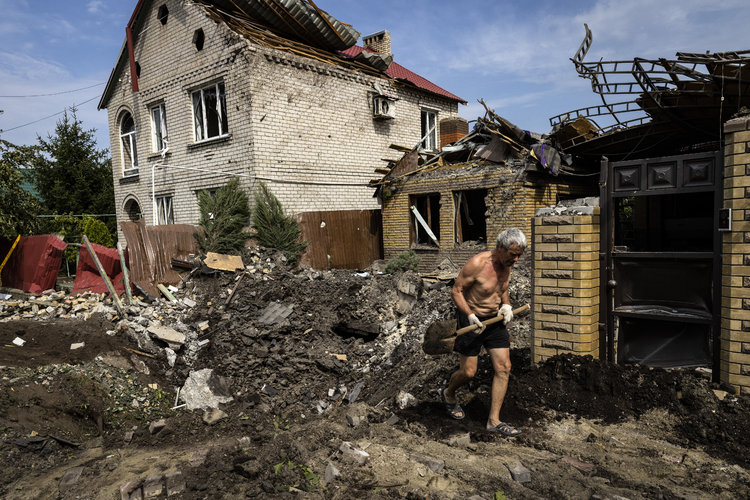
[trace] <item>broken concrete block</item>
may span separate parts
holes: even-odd
[[[119,489],[120,491],[120,496],[121,500],[129,500],[138,498],[142,498],[142,494],[140,486],[140,481],[130,481],[121,485]]]
[[[412,453],[410,456],[411,459],[417,462],[427,466],[433,473],[439,474],[444,470],[445,464],[444,460],[438,459],[430,456],[417,453]]]
[[[85,467],[75,467],[70,469],[66,470],[59,484],[59,492],[64,493],[76,485]]]
[[[391,415],[385,422],[387,425],[394,425],[400,420],[398,416],[393,413]]]
[[[174,367],[176,360],[177,356],[174,350],[173,350],[169,348],[165,348],[165,352],[167,359],[168,364],[170,367]]]
[[[160,474],[156,474],[147,477],[144,481],[142,488],[143,496],[145,499],[159,497],[163,493],[164,489],[162,482],[163,476]]]
[[[217,408],[210,408],[205,410],[203,416],[203,421],[208,425],[213,425],[217,423],[223,419],[228,418],[228,414],[221,410]]]
[[[324,476],[324,480],[325,484],[330,484],[332,481],[340,476],[340,472],[332,463],[328,462],[325,471]]]
[[[13,344],[17,346],[22,347],[26,342],[25,340],[19,337],[16,337],[12,342]]]
[[[184,298],[182,298],[182,303],[188,307],[190,308],[194,308],[197,304],[194,300],[192,300],[186,297]]]
[[[180,494],[186,489],[186,485],[185,480],[181,472],[177,471],[178,472],[169,473],[165,475],[166,486],[167,490],[167,497]]]
[[[70,349],[71,350],[75,350],[83,348],[85,345],[84,341],[79,343],[75,343],[71,344]]]
[[[516,462],[511,465],[506,464],[506,466],[509,470],[514,481],[521,483],[527,482],[531,480],[530,471],[519,462]]]
[[[185,335],[169,327],[164,326],[152,325],[147,330],[152,336],[167,343],[173,349],[179,349],[184,344],[186,339]]]
[[[165,419],[158,419],[160,420],[153,421],[149,426],[149,431],[152,435],[156,434],[166,427],[167,424]]]
[[[409,407],[417,406],[418,402],[417,399],[409,393],[404,391],[399,391],[396,397],[396,403],[399,409],[403,410]]]
[[[352,427],[356,427],[362,422],[362,418],[359,416],[348,414],[347,413],[346,417],[348,425]]]
[[[228,382],[220,376],[214,374],[213,370],[207,368],[196,371],[191,371],[188,378],[180,391],[180,397],[185,403],[188,410],[212,408],[218,408],[219,404],[228,403],[234,400],[232,397],[225,394],[229,394]]]
[[[360,465],[365,464],[368,460],[370,456],[368,453],[363,450],[354,447],[350,442],[344,441],[341,445],[339,449],[342,453],[342,458],[344,461],[348,461],[356,463]]]

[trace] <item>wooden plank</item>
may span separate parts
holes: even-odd
[[[82,237],[82,242],[91,256],[112,298],[116,308],[121,317],[123,314],[123,310],[121,302],[109,278],[103,268],[103,267],[91,245],[85,233]]]
[[[128,270],[124,256],[124,254],[121,243],[117,244],[118,253],[120,258],[123,275],[123,282],[125,289],[127,299],[129,306],[133,304],[132,292],[131,289]]]
[[[162,284],[157,284],[157,287],[167,299],[171,302],[176,302],[177,300],[171,292]]]

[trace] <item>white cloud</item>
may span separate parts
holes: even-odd
[[[92,14],[96,14],[101,12],[104,2],[100,0],[91,0],[87,5],[87,11]]]

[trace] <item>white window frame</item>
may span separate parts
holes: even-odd
[[[429,151],[435,151],[438,149],[437,132],[437,111],[422,108],[421,111],[421,129],[422,136],[421,145],[422,149]]]
[[[152,137],[152,151],[159,153],[169,148],[168,138],[167,125],[165,103],[162,102],[151,107],[150,110]]]
[[[138,161],[135,120],[130,112],[126,112],[122,115],[119,124],[122,171],[124,177],[130,176],[138,174]],[[133,130],[123,131],[123,125],[128,116],[133,124]],[[129,150],[130,155],[127,154]]]
[[[228,136],[228,123],[226,113],[226,102],[225,85],[223,81],[219,81],[211,84],[191,92],[191,100],[193,112],[193,118],[195,142],[200,142]],[[213,135],[209,135],[209,129],[206,125],[208,122],[209,112],[213,112],[216,119],[215,128],[219,132]],[[216,96],[216,108],[212,110],[206,106],[206,94],[212,89]]]
[[[173,195],[170,194],[166,195],[160,195],[155,198],[157,214],[157,221],[158,225],[174,224]]]

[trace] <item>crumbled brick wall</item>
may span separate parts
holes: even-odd
[[[415,250],[420,257],[420,272],[432,271],[447,256],[459,267],[478,251],[477,247],[463,248],[455,246],[455,211],[453,197],[455,191],[478,189],[487,189],[486,203],[486,239],[490,248],[494,246],[497,234],[510,227],[517,227],[525,232],[531,249],[531,222],[535,212],[539,208],[555,205],[560,199],[576,198],[577,193],[591,194],[580,187],[552,183],[542,188],[524,187],[525,177],[509,168],[495,168],[489,169],[465,170],[462,175],[439,179],[412,180],[402,186],[383,203],[383,227],[384,259],[391,259],[411,248],[410,227],[414,223],[409,207],[409,195],[440,193],[440,248],[429,249],[421,248]]]
[[[533,251],[534,271],[533,294],[533,329],[532,362],[539,362],[557,354],[568,352],[599,357],[599,335],[598,331],[599,315],[599,207],[593,207],[593,215],[563,215],[534,217],[533,222]]]
[[[732,231],[723,233],[722,250],[723,267],[722,276],[722,286],[720,374],[721,380],[729,383],[745,394],[750,394],[750,119],[746,117],[731,120],[725,124],[724,175],[724,207],[733,209]]]
[[[170,18],[164,26],[155,18],[158,4],[147,7],[134,50],[141,69],[138,93],[131,92],[128,65],[119,73],[107,104],[118,220],[128,220],[124,206],[127,199],[136,199],[148,223],[152,222],[151,169],[155,163],[228,172],[240,176],[241,186],[251,193],[257,179],[264,180],[290,213],[324,210],[380,209],[368,181],[376,176],[373,168],[385,166],[382,158],[399,158],[389,145],[394,143],[413,147],[421,138],[420,108],[436,109],[439,119],[457,116],[457,103],[391,81],[284,52],[253,45],[207,17],[198,5],[175,0],[166,0]],[[155,170],[156,195],[173,195],[175,223],[196,223],[198,218],[197,191],[202,188],[215,188],[227,182],[226,174],[160,168]],[[225,82],[229,138],[195,144],[190,91],[217,81]],[[139,176],[123,180],[122,155],[118,126],[123,110],[131,113],[136,121]],[[170,149],[165,158],[152,152],[149,107],[159,102],[165,102]],[[394,120],[381,120],[372,118],[373,83],[377,81],[385,92],[398,96]],[[205,33],[205,47],[198,52],[191,42],[194,31],[200,27]]]

